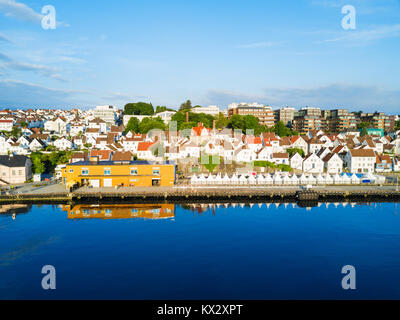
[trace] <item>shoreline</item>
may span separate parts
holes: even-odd
[[[395,186],[337,186],[317,186],[307,191],[297,186],[270,186],[236,187],[212,186],[194,187],[186,186],[147,188],[123,188],[119,189],[103,188],[96,190],[85,188],[79,189],[73,192],[47,193],[29,193],[0,196],[0,205],[17,203],[32,204],[60,204],[83,203],[103,204],[112,203],[193,203],[233,203],[248,202],[252,203],[263,202],[287,202],[291,203],[314,202],[400,202],[400,193]]]

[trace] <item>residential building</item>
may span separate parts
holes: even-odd
[[[0,156],[0,184],[22,184],[31,179],[32,179],[32,165],[31,161],[28,157],[20,155],[12,155],[8,155]]]
[[[324,169],[324,164],[323,160],[318,157],[315,153],[311,153],[306,156],[303,161],[303,172],[306,173],[312,173],[314,174],[323,173]]]
[[[347,154],[345,160],[346,165],[351,173],[372,173],[375,171],[376,153],[371,149],[350,149]]]
[[[191,109],[191,112],[199,114],[202,113],[210,115],[215,116],[219,115],[220,111],[219,107],[214,105],[211,105],[207,107],[196,107]]]
[[[66,165],[66,167],[62,172],[62,181],[67,187],[88,185],[94,188],[104,187],[133,186],[139,187],[150,186],[173,186],[175,182],[175,176],[176,172],[175,164],[171,162],[165,162],[161,163],[142,161],[117,162],[111,161],[99,161],[97,157],[91,157],[89,161],[84,161]]]
[[[341,173],[343,170],[343,161],[339,156],[337,153],[328,153],[323,159],[325,169],[327,173],[332,174],[337,173]]]
[[[275,122],[274,112],[270,106],[266,106],[255,103],[251,104],[243,103],[238,104],[231,104],[228,108],[228,117],[230,118],[234,115],[241,115],[243,116],[248,115],[252,115],[258,118],[260,124],[265,126],[270,127],[274,126]]]
[[[320,108],[314,108],[306,107],[295,113],[295,116],[293,122],[293,129],[302,133],[307,132],[311,130],[324,130],[326,126],[326,120],[322,117],[322,113]]]
[[[0,131],[2,131],[11,132],[12,130],[14,121],[12,120],[0,120]]]
[[[115,107],[107,105],[108,106],[98,106],[94,109],[93,114],[95,118],[99,118],[106,122],[108,124],[113,125],[116,123],[117,117],[117,111]]]
[[[274,111],[275,118],[275,122],[281,121],[287,126],[291,127],[294,119],[296,109],[290,107],[286,107]]]
[[[338,133],[347,130],[353,130],[357,128],[357,122],[356,118],[354,114],[349,112],[347,109],[334,109],[336,110],[331,110],[329,115],[326,119],[326,129],[331,132],[335,132]]]

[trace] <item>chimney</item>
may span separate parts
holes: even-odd
[[[90,160],[91,164],[99,164],[99,157],[97,156],[94,156],[90,157],[89,162]]]

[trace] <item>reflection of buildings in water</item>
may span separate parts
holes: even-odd
[[[68,212],[68,219],[128,219],[135,218],[156,220],[154,219],[171,219],[175,217],[175,204],[140,204],[134,205],[130,204],[124,205],[125,204],[115,205],[90,205],[82,204],[73,206],[67,205],[63,207],[64,211]]]
[[[224,204],[216,203],[201,203],[189,204],[181,205],[183,209],[200,214],[200,215],[209,210],[212,209],[213,214],[215,215],[215,210],[219,208],[223,209],[234,208],[257,208],[261,209],[264,208],[268,209],[272,208],[276,209],[283,208],[288,209],[291,205],[291,208],[305,208],[308,212],[314,207],[323,208],[322,206],[328,208],[331,206],[338,209],[341,207],[345,208],[350,205],[353,209],[357,205],[365,205],[365,203],[343,202],[320,202],[292,203],[286,203],[272,202],[270,203],[222,203]]]
[[[33,205],[21,204],[11,204],[7,205],[0,205],[0,215],[7,215],[5,216],[23,214],[27,213],[31,210],[32,206]]]

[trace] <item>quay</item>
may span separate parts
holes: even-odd
[[[67,191],[62,185],[53,185],[33,191],[23,189],[0,195],[0,204],[17,203],[46,204],[87,203],[97,204],[106,203],[200,203],[217,202],[221,203],[238,202],[342,202],[350,201],[373,202],[395,202],[400,201],[400,192],[396,186],[390,185],[378,186],[374,185],[362,186],[316,186],[309,190],[296,186],[203,186],[199,187],[189,186],[161,187],[101,188],[92,188],[84,187],[71,192]]]

